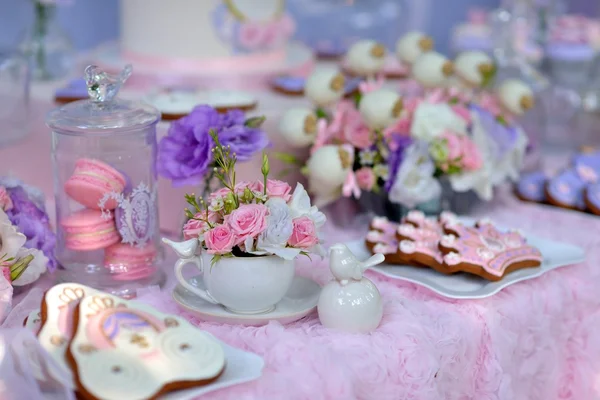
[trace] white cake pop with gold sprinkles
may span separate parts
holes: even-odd
[[[401,97],[397,92],[387,89],[381,89],[364,94],[360,102],[359,111],[367,126],[372,129],[382,129],[386,128],[399,118],[403,106]]]
[[[319,107],[326,107],[335,103],[343,97],[345,88],[345,79],[343,74],[336,68],[319,68],[314,71],[307,79],[305,83],[304,93],[309,100]]]
[[[384,45],[372,40],[360,40],[350,47],[346,55],[346,63],[351,72],[357,75],[364,76],[373,76],[382,71],[384,67],[387,51]]]
[[[281,135],[291,146],[300,148],[309,146],[315,139],[317,131],[317,118],[313,110],[306,108],[290,108],[283,114],[279,123],[279,131]]]
[[[454,66],[452,62],[440,53],[434,52],[429,52],[420,56],[413,65],[411,70],[413,78],[425,88],[434,88],[446,86],[448,79],[454,74]]]
[[[412,64],[423,54],[432,50],[434,46],[434,42],[431,37],[421,32],[413,31],[402,36],[396,43],[396,56],[402,63]]]
[[[473,87],[478,87],[486,83],[493,74],[495,70],[495,66],[491,57],[482,51],[466,51],[459,54],[454,61],[454,67],[455,73],[466,85]]]
[[[499,100],[503,107],[515,115],[522,115],[528,110],[534,107],[535,103],[534,94],[531,88],[521,80],[515,79],[507,79],[501,83],[497,90]]]

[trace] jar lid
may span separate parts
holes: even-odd
[[[145,103],[114,98],[123,84],[130,77],[132,70],[131,65],[127,65],[118,75],[113,76],[92,65],[85,68],[85,78],[90,99],[73,102],[49,112],[46,119],[47,126],[54,130],[73,134],[102,133],[111,134],[117,132],[139,130],[157,123],[161,114],[156,108]]]

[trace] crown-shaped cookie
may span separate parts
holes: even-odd
[[[399,241],[399,251],[402,256],[416,264],[428,266],[441,272],[447,273],[443,266],[442,254],[438,246],[439,241],[443,234],[442,228],[438,225],[434,226],[426,223],[426,227],[417,227],[410,224],[407,223],[399,225],[397,232],[397,236]]]
[[[378,231],[388,233],[393,235],[398,227],[398,223],[393,222],[389,221],[386,217],[374,217],[371,221],[370,226],[370,230]]]
[[[490,221],[482,220],[473,227],[466,226],[457,222],[445,224],[445,229],[448,233],[440,241],[440,248],[444,254],[443,260],[445,265],[452,269],[460,269],[483,277],[492,281],[500,280],[505,274],[517,269],[540,266],[542,261],[542,255],[538,249],[527,244],[525,239],[518,231],[501,232]]]

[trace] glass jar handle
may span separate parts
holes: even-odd
[[[111,75],[94,65],[89,65],[85,70],[85,77],[88,94],[93,102],[110,102],[117,94],[121,87],[130,76],[132,72],[132,66],[128,63],[118,75]]]

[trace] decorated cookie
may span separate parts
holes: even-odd
[[[454,66],[452,62],[440,53],[434,52],[429,52],[420,56],[414,63],[412,67],[412,72],[414,79],[426,88],[437,88],[445,85],[454,72]]]
[[[588,183],[582,177],[575,168],[569,168],[564,170],[554,177],[547,181],[545,189],[545,194],[548,202],[556,206],[572,209],[585,210],[584,191]]]
[[[407,213],[407,215],[402,219],[402,223],[410,224],[416,227],[420,227],[432,230],[442,230],[443,224],[455,221],[457,217],[453,212],[444,211],[439,214],[438,218],[428,217],[420,210],[412,210]]]
[[[434,42],[432,38],[420,32],[414,31],[406,34],[399,39],[396,44],[396,55],[401,62],[410,65],[414,63],[421,55],[432,50],[434,46]]]
[[[597,215],[600,215],[600,183],[596,183],[588,186],[585,191],[585,195],[584,199],[588,210]]]
[[[399,224],[391,221],[387,218],[377,216],[372,218],[370,225],[370,230],[374,230],[386,233],[393,236],[397,230]]]
[[[197,92],[198,104],[207,104],[214,108],[220,113],[224,113],[231,110],[236,109],[244,111],[249,111],[255,109],[258,105],[258,100],[252,93],[238,90],[206,90]]]
[[[65,87],[56,90],[54,98],[56,103],[61,104],[65,104],[76,101],[80,100],[84,100],[89,98],[87,85],[85,79],[81,78],[70,81]]]
[[[65,356],[69,341],[71,340],[74,331],[73,316],[77,307],[85,295],[94,295],[100,293],[94,289],[81,285],[73,283],[65,283],[54,286],[46,292],[42,300],[41,310],[39,310],[41,317],[41,325],[38,335],[38,339],[41,345],[57,363],[57,364],[70,374],[70,368],[66,361]],[[70,383],[72,388],[75,387],[72,381]]]
[[[383,129],[389,126],[400,117],[403,105],[401,97],[397,92],[387,89],[379,89],[365,94],[362,99],[359,106],[359,111],[365,122],[371,129]]]
[[[447,234],[440,239],[439,248],[444,253],[443,262],[450,269],[458,269],[494,281],[500,280],[508,273],[520,269],[540,266],[542,262],[542,256],[539,250],[527,244],[525,238],[517,231],[500,232],[492,223],[485,221],[479,221],[474,228],[466,226],[458,222],[446,223],[444,227]]]
[[[573,157],[572,164],[575,169],[581,177],[585,180],[589,182],[595,182],[599,180],[600,176],[600,152],[592,151],[584,151]]]
[[[41,317],[41,311],[39,310],[34,310],[26,317],[23,323],[23,326],[27,329],[31,331],[35,334],[39,334],[38,333],[41,327],[42,322]]]
[[[350,47],[346,55],[346,66],[354,75],[363,76],[374,76],[382,71],[385,65],[387,51],[384,45],[372,40],[360,40]]]
[[[208,384],[218,378],[225,369],[225,357],[222,345],[207,333],[199,330],[182,318],[163,314],[144,304],[126,301],[107,294],[98,294],[85,297],[80,303],[74,318],[75,333],[69,345],[66,358],[76,377],[78,391],[87,399],[137,399],[156,398],[169,391]]]
[[[299,76],[278,76],[271,80],[271,87],[277,92],[288,95],[295,96],[302,96],[304,93],[304,89],[306,78]]]
[[[515,189],[515,193],[517,197],[524,201],[542,203],[546,201],[546,197],[545,188],[548,177],[541,171],[534,172],[522,175]]]

